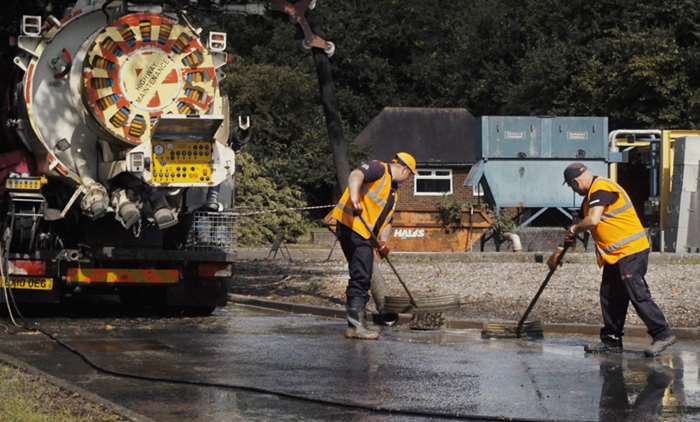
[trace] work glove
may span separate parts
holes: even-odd
[[[563,263],[560,259],[564,249],[563,247],[557,247],[557,250],[553,253],[551,254],[547,260],[547,266],[548,266],[550,270],[554,270],[557,264],[557,262],[560,267],[564,264]]]
[[[386,258],[390,253],[390,249],[387,244],[387,243],[383,241],[379,241],[378,247],[377,248],[377,252],[382,258]]]
[[[571,237],[567,236],[564,240],[563,245],[567,247],[573,248],[575,246],[576,240],[576,235],[571,235],[574,237]]]

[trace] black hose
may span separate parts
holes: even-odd
[[[209,387],[238,390],[252,393],[272,395],[293,400],[348,409],[365,411],[390,415],[397,415],[415,417],[423,417],[458,420],[499,421],[528,422],[546,422],[546,420],[540,419],[500,416],[490,416],[444,412],[398,409],[352,402],[326,399],[318,399],[290,393],[258,387],[250,386],[202,381],[193,381],[174,378],[154,377],[111,370],[100,366],[93,362],[82,353],[53,335],[40,328],[24,328],[28,330],[39,332],[78,357],[89,366],[99,372],[114,376],[144,381],[203,387]]]

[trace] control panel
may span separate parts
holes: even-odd
[[[152,166],[153,184],[192,183],[211,183],[213,171],[213,146],[211,142],[203,141],[154,141],[152,147]]]
[[[46,179],[41,177],[8,177],[5,182],[5,187],[9,190],[29,191],[33,191],[40,190],[43,185],[46,184]]]

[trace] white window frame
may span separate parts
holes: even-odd
[[[418,168],[414,177],[414,196],[435,196],[452,195],[454,188],[453,177],[453,173],[452,169],[438,168]],[[417,192],[418,179],[429,179],[450,180],[450,188],[449,192]],[[449,172],[449,175],[441,176],[434,174],[438,171],[445,171]],[[433,173],[430,175],[418,175],[422,171],[430,171]]]

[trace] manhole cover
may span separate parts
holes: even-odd
[[[446,320],[444,312],[460,308],[460,298],[455,295],[414,295],[416,306],[413,306],[407,296],[385,296],[384,312],[403,313],[413,313],[413,317],[408,326],[413,329],[424,330],[436,330],[444,327]]]

